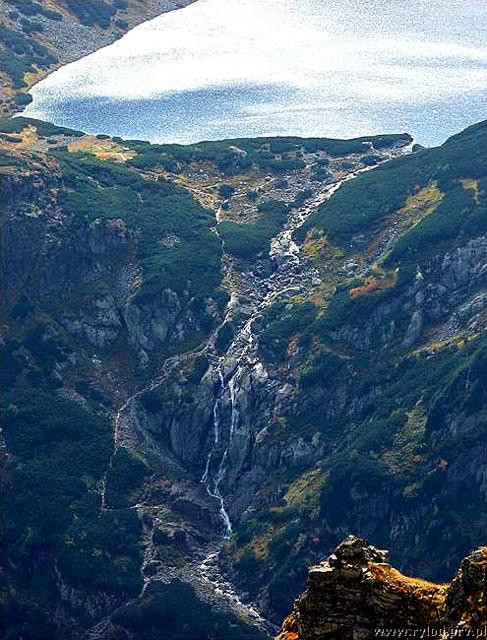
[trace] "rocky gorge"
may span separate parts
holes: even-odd
[[[459,243],[455,238],[434,253],[398,268],[389,263],[402,238],[426,224],[452,192],[427,172],[437,171],[436,150],[408,154],[408,136],[351,142],[285,140],[239,141],[195,146],[182,158],[174,148],[100,139],[17,118],[14,127],[5,120],[2,171],[6,294],[11,312],[5,349],[11,373],[6,432],[8,491],[29,478],[43,458],[62,487],[82,472],[86,484],[77,488],[70,504],[56,508],[67,514],[53,544],[44,513],[33,511],[22,529],[12,511],[6,526],[12,550],[9,581],[25,602],[36,594],[19,582],[35,566],[52,578],[50,601],[56,606],[55,627],[76,637],[157,637],[163,624],[165,637],[179,637],[176,610],[167,610],[168,594],[177,594],[175,607],[188,600],[205,607],[205,631],[193,620],[184,632],[195,639],[212,628],[223,637],[268,637],[287,612],[306,568],[349,529],[390,544],[401,562],[430,578],[447,576],[451,565],[477,542],[484,511],[476,508],[473,529],[445,523],[441,503],[457,514],[452,498],[483,502],[483,353],[479,336],[485,320],[485,236],[475,231],[475,217]],[[421,161],[427,185],[407,191],[406,201],[377,224],[370,243],[355,234],[351,254],[323,234],[317,216],[349,189],[361,189],[364,181],[388,182],[388,171]],[[464,214],[476,216],[483,197],[482,162],[458,183]],[[484,131],[483,125],[452,141],[440,153],[471,155]],[[64,457],[79,435],[63,433],[66,422],[93,424],[68,469]],[[429,536],[445,535],[451,550],[447,558],[424,554]],[[51,403],[62,420],[46,442],[33,425],[60,421],[44,413]],[[98,434],[97,457],[77,459],[94,434]],[[103,538],[114,517],[125,542]],[[107,584],[96,577],[102,566],[111,567]],[[210,251],[199,260],[194,248],[205,244]],[[181,253],[192,258],[174,270]],[[249,237],[256,260],[247,259]],[[73,573],[72,562],[90,573]],[[274,169],[261,168],[271,155]],[[418,382],[418,370],[432,383]],[[39,543],[27,533],[34,526]],[[377,354],[372,369],[367,355]],[[117,161],[100,159],[107,152]]]
[[[2,339],[5,399],[3,432],[4,478],[3,632],[6,638],[236,640],[273,637],[304,586],[309,565],[308,588],[283,626],[279,640],[366,637],[388,622],[394,627],[437,625],[474,628],[485,623],[485,551],[486,525],[486,276],[486,122],[477,124],[433,149],[417,148],[408,134],[370,136],[353,140],[290,138],[241,139],[184,146],[162,145],[91,135],[20,117],[0,120],[0,184],[5,312]],[[324,564],[321,559],[351,532],[391,549],[394,564],[433,583],[406,578],[387,565],[387,555],[359,538],[348,538]],[[119,11],[137,19],[138,7],[115,5],[108,24],[94,29],[108,37],[127,27],[115,24]],[[80,25],[62,4],[62,23]]]

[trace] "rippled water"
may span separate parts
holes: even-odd
[[[34,100],[24,114],[80,129],[160,142],[187,142],[228,137],[286,135],[345,137],[383,132],[410,132],[423,144],[438,144],[451,134],[487,116],[487,0],[199,0],[187,8],[164,15],[137,28],[116,43],[57,71],[33,89]]]

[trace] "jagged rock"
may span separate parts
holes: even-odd
[[[403,348],[408,349],[415,345],[420,337],[423,324],[423,317],[421,311],[416,310],[413,314],[404,339],[402,344]]]
[[[446,599],[447,617],[450,624],[476,630],[487,623],[487,547],[482,547],[463,560],[459,572],[450,585]]]
[[[353,639],[375,637],[381,629],[388,630],[421,627],[478,629],[487,622],[487,547],[483,547],[464,559],[457,575],[449,585],[440,585],[405,576],[387,563],[388,552],[374,548],[366,540],[350,535],[327,560],[309,569],[307,589],[296,601],[293,613],[286,619],[276,640],[296,640]]]

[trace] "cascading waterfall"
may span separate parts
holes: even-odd
[[[220,405],[221,395],[224,389],[224,381],[221,367],[218,367],[219,384],[219,388],[217,391],[216,397],[213,408],[214,443],[208,454],[205,469],[201,481],[202,483],[206,484],[208,480],[210,466],[214,451],[214,448],[218,445],[220,438]]]
[[[200,482],[205,485],[208,495],[217,500],[220,506],[219,514],[222,522],[224,539],[229,539],[232,534],[232,525],[220,487],[227,471],[230,449],[239,420],[239,412],[237,406],[237,379],[242,368],[250,365],[249,356],[255,349],[257,342],[253,332],[253,324],[277,299],[309,291],[319,282],[319,275],[313,266],[302,257],[300,248],[293,239],[293,234],[319,205],[330,198],[343,184],[371,167],[364,167],[327,186],[304,206],[292,210],[286,224],[271,242],[269,257],[275,266],[273,273],[262,284],[261,299],[256,303],[250,316],[236,334],[226,353],[217,360],[216,370],[218,382],[213,409],[213,442],[207,457],[205,468]],[[223,420],[223,400],[228,396],[230,415],[228,427],[228,438],[224,447],[225,436]],[[230,320],[238,299],[236,295],[233,291],[225,321]],[[230,356],[234,363],[230,374],[225,375],[225,363],[230,361]],[[218,455],[220,461],[217,466]]]
[[[167,381],[174,367],[179,365],[183,357],[189,359],[205,353],[214,357],[213,375],[216,380],[212,417],[213,423],[213,439],[201,479],[209,496],[218,501],[224,540],[232,536],[232,523],[226,509],[221,487],[231,459],[231,446],[240,423],[241,416],[238,406],[239,381],[245,368],[255,369],[264,367],[257,357],[258,330],[254,332],[254,324],[277,299],[312,291],[319,275],[311,264],[303,258],[298,244],[293,241],[293,234],[320,204],[331,197],[344,183],[371,168],[366,166],[327,186],[303,207],[292,210],[286,224],[272,241],[269,254],[274,270],[269,277],[252,279],[256,294],[249,314],[236,333],[226,353],[220,356],[215,356],[215,339],[221,327],[230,321],[234,321],[239,300],[236,291],[232,291],[225,316],[206,344],[186,353],[165,359],[163,371],[148,384],[126,399],[114,416],[114,446],[102,483],[102,509],[110,509],[106,496],[108,476],[119,448],[131,445],[134,434],[138,434],[136,402],[145,392],[155,390]],[[213,541],[209,552],[190,568],[195,579],[201,580],[206,589],[211,588],[215,593],[226,594],[227,600],[268,631],[273,627],[259,615],[258,610],[251,605],[242,603],[232,584],[221,574],[217,560],[219,551]],[[143,583],[141,593],[128,604],[143,596],[151,583],[169,579],[163,561],[154,573],[153,565],[158,555],[153,536],[158,522],[152,511],[148,516],[145,508],[152,505],[141,503],[131,506],[137,512],[142,523],[144,552],[141,567]],[[111,623],[112,613],[96,623],[86,634],[90,640],[100,640],[108,635]],[[157,446],[143,430],[147,450],[157,455]]]
[[[216,369],[218,377],[218,385],[213,408],[213,442],[207,457],[205,469],[200,482],[205,485],[208,495],[219,501],[220,507],[219,512],[223,527],[223,539],[229,539],[233,533],[232,525],[220,488],[221,483],[225,476],[231,445],[237,428],[240,415],[237,406],[237,381],[240,371],[248,364],[247,359],[255,343],[252,328],[254,321],[261,315],[264,303],[260,303],[254,311],[250,318],[245,322],[234,338],[226,354],[219,358]],[[211,465],[213,458],[217,456],[225,434],[222,429],[223,401],[228,394],[230,415],[228,431],[228,440],[215,474],[211,475]],[[233,354],[236,359],[236,363],[228,376],[224,376],[224,366],[229,354]]]
[[[269,279],[261,301],[255,306],[252,314],[245,322],[234,338],[226,354],[219,358],[216,368],[218,383],[213,409],[213,442],[207,457],[205,468],[200,482],[205,485],[208,494],[219,502],[220,506],[219,512],[223,527],[223,537],[228,540],[232,534],[232,525],[220,487],[225,476],[230,447],[239,422],[239,412],[237,406],[237,379],[242,367],[247,366],[248,357],[256,345],[253,329],[254,323],[262,314],[279,296],[293,293],[301,289],[302,283],[298,281],[294,282],[294,277],[301,262],[300,250],[292,238],[293,233],[305,220],[316,204],[316,200],[309,207],[290,216],[288,223],[271,244],[270,258],[278,266]],[[223,400],[228,395],[230,415],[228,429],[228,441],[222,454],[221,448],[225,435],[222,428]],[[229,376],[225,377],[224,372],[225,363],[229,355],[235,356],[236,364]],[[221,458],[214,474],[211,473],[212,463],[221,452]],[[326,198],[332,193],[328,187],[325,191]],[[232,296],[233,305],[236,297]],[[232,315],[230,311],[226,319]]]
[[[228,540],[232,534],[232,526],[230,518],[226,510],[223,497],[220,490],[220,485],[225,475],[226,469],[226,463],[228,456],[228,448],[230,445],[235,428],[236,421],[238,414],[234,408],[234,403],[235,397],[233,389],[233,376],[227,386],[222,372],[223,358],[218,365],[219,384],[213,408],[214,441],[207,458],[205,469],[201,479],[201,483],[205,484],[208,495],[216,499],[220,504],[220,509],[219,513],[222,521],[224,530],[223,537]],[[229,440],[227,448],[223,452],[217,471],[213,478],[210,474],[210,466],[214,455],[217,451],[221,436],[221,424],[222,400],[228,387],[230,391],[231,407],[231,419]]]
[[[237,424],[239,417],[239,413],[236,404],[235,376],[233,376],[230,381],[228,385],[230,395],[231,411],[230,434],[230,440],[233,437]]]

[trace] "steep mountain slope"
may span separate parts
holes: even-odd
[[[254,457],[266,460],[266,477],[241,519],[241,525],[229,549],[229,560],[245,585],[279,613],[291,599],[306,567],[351,531],[393,548],[393,559],[407,570],[438,581],[448,579],[461,558],[483,540],[486,527],[485,495],[486,377],[485,325],[486,243],[485,157],[486,123],[482,123],[447,141],[442,147],[394,160],[346,184],[310,217],[298,234],[304,249],[321,275],[321,283],[309,299],[271,309],[259,342],[263,361],[281,376],[286,398],[267,423],[251,415],[248,420],[260,428]],[[438,545],[448,548],[448,554],[437,553]]]
[[[130,497],[154,470],[124,450],[114,455],[111,414],[171,351],[185,351],[210,332],[227,300],[220,286],[220,245],[213,233],[214,217],[182,190],[163,182],[143,180],[137,172],[85,158],[75,160],[76,172],[71,158],[16,150],[13,155],[2,155],[1,198],[2,204],[8,337],[4,345],[8,404],[6,416],[7,468],[5,498],[10,506],[6,514],[6,566],[11,577],[6,585],[12,600],[4,618],[10,637],[72,637],[142,590],[144,583],[141,573],[145,524]],[[169,514],[173,503],[189,501],[194,485],[168,451],[167,461],[158,457],[156,464],[164,467],[159,484],[152,483],[153,494],[164,493]],[[186,546],[180,518],[176,515],[165,545],[175,544],[173,556]],[[204,499],[194,499],[194,512],[212,513]],[[188,281],[205,270],[206,280],[198,279],[198,292]],[[206,532],[211,532],[211,517],[202,518]],[[177,238],[179,256],[174,256],[173,236]],[[195,514],[192,527],[201,528]]]
[[[165,12],[186,6],[195,0],[97,0],[0,0],[0,116],[6,116],[32,100],[26,90],[57,67],[85,56],[99,48],[108,45],[138,24]]]
[[[406,569],[433,579],[450,579],[461,557],[483,541],[485,530],[485,328],[486,228],[485,122],[470,128],[438,148],[409,154],[409,136],[379,136],[350,141],[283,139],[234,140],[181,147],[90,136],[19,118],[0,122],[0,168],[5,256],[6,466],[6,625],[8,638],[231,638],[270,637],[273,622],[280,622],[303,587],[306,571],[350,531],[391,547]],[[438,543],[449,549],[448,555],[436,552]]]

